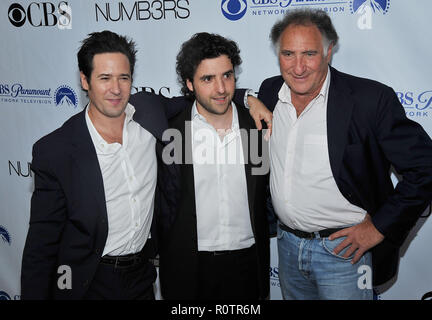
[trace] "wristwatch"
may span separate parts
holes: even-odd
[[[245,93],[244,100],[244,104],[247,109],[251,108],[250,107],[247,100],[248,100],[248,96],[252,96],[256,98],[257,98],[257,96],[255,92],[251,89],[247,89]]]

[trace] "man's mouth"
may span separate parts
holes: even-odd
[[[221,97],[216,97],[212,99],[214,100],[218,103],[222,103],[226,102],[227,97],[225,96]]]
[[[121,98],[113,98],[111,99],[107,99],[112,105],[116,105],[120,104],[121,100]]]

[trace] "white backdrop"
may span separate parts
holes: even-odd
[[[134,38],[139,49],[132,93],[142,90],[152,90],[168,96],[180,95],[175,73],[175,57],[181,44],[194,33],[203,31],[214,32],[233,39],[239,44],[243,61],[238,78],[238,87],[248,87],[257,91],[262,80],[279,73],[276,57],[272,50],[268,36],[271,27],[286,11],[301,7],[321,8],[330,14],[340,37],[340,42],[333,56],[332,65],[342,71],[377,80],[392,86],[397,93],[409,117],[418,122],[432,135],[432,84],[430,80],[432,49],[430,40],[432,2],[428,0],[170,0],[121,1],[37,0],[1,0],[0,5],[1,46],[0,55],[0,151],[0,299],[19,299],[21,258],[28,225],[30,201],[33,181],[29,166],[32,145],[39,138],[57,128],[72,115],[80,111],[87,101],[85,95],[80,89],[76,55],[80,42],[88,33],[107,29]],[[378,290],[380,299],[420,299],[426,293],[432,291],[432,257],[429,246],[432,241],[432,225],[429,207],[402,248],[399,275],[390,284]],[[278,278],[276,242],[272,239],[271,284],[271,299],[281,299]]]

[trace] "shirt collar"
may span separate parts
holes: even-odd
[[[115,152],[118,148],[122,147],[118,143],[109,144],[107,143],[98,132],[94,126],[92,122],[88,113],[89,109],[89,104],[87,104],[85,114],[86,123],[97,152],[99,154],[107,154]],[[124,122],[123,133],[123,146],[125,146],[127,142],[127,124],[133,121],[133,116],[135,112],[135,107],[128,103],[124,111],[126,115]]]
[[[125,123],[126,124],[133,120],[133,116],[136,110],[134,106],[129,103],[126,105],[125,112],[126,116]]]
[[[208,125],[210,125],[205,118],[205,117],[200,114],[197,109],[197,104],[196,99],[195,101],[192,108],[192,121],[197,120],[205,123]],[[231,129],[234,130],[239,128],[239,124],[238,117],[237,109],[235,104],[232,100],[231,104],[232,106],[232,116],[233,114],[232,120]]]

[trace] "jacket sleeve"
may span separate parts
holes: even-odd
[[[372,217],[373,224],[385,237],[396,245],[400,246],[406,238],[410,230],[415,224],[432,199],[432,142],[429,136],[418,123],[407,118],[403,108],[393,90],[387,87],[381,97],[380,106],[376,115],[375,129],[382,151],[402,179],[396,186],[394,192]]]
[[[31,201],[30,223],[23,254],[21,277],[21,299],[50,299],[52,289],[55,284],[57,272],[56,268],[57,264],[57,257],[62,233],[66,218],[66,203],[64,194],[60,185],[53,171],[50,166],[50,159],[43,155],[37,144],[33,148],[33,158],[31,167],[35,177],[34,180],[35,186]]]

